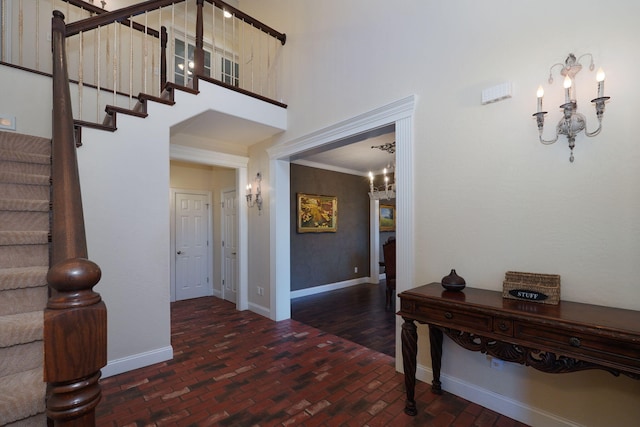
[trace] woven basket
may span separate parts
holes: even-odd
[[[505,273],[505,279],[503,283],[503,298],[514,299],[556,305],[560,302],[560,275],[543,274],[509,271]]]

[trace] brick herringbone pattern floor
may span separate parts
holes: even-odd
[[[522,424],[447,393],[441,396],[432,395],[428,385],[419,382],[416,391],[419,413],[415,418],[403,414],[404,400],[403,375],[395,371],[393,358],[292,320],[274,322],[251,312],[237,312],[232,304],[213,297],[195,299],[172,304],[172,342],[175,356],[173,360],[102,380],[103,398],[97,409],[98,426],[308,426],[433,426],[522,427]]]

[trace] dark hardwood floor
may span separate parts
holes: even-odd
[[[395,357],[395,349],[396,311],[395,306],[391,309],[385,309],[385,297],[386,287],[384,281],[379,284],[364,284],[314,295],[292,299],[291,308],[292,319],[356,343],[376,351]],[[395,292],[392,301],[397,302]]]

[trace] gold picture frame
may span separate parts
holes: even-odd
[[[337,196],[328,196],[297,193],[297,233],[322,232],[336,232],[338,215],[337,200]]]
[[[382,205],[382,203],[379,207],[379,227],[380,231],[395,231],[396,221],[395,206],[391,205]]]

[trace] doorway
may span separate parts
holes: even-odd
[[[237,253],[238,247],[238,231],[237,208],[237,202],[236,189],[228,190],[222,192],[222,236],[222,240],[221,244],[222,248],[222,298],[235,304],[237,303],[238,273]]]
[[[271,183],[276,194],[290,195],[290,159],[300,153],[378,128],[394,124],[396,132],[396,158],[397,172],[396,176],[397,190],[396,195],[397,217],[396,235],[399,243],[397,247],[397,292],[411,288],[414,284],[414,249],[413,166],[414,137],[413,133],[416,96],[412,95],[295,140],[284,143],[267,150],[270,158]],[[274,208],[270,215],[271,269],[271,319],[276,320],[290,319],[290,272],[288,268],[290,261],[290,246],[289,242],[291,214],[288,203],[271,203]]]
[[[172,241],[171,246],[173,250],[172,288],[173,300],[183,300],[212,295],[213,291],[211,276],[212,268],[212,252],[210,248],[212,218],[211,213],[211,194],[205,191],[172,189],[171,195],[172,205]]]
[[[170,186],[174,188],[186,187],[188,182],[194,182],[207,187],[215,197],[211,205],[211,210],[216,220],[210,224],[211,236],[209,247],[212,253],[209,258],[211,263],[210,272],[210,282],[213,288],[213,295],[222,298],[222,263],[223,257],[221,251],[222,222],[221,201],[221,190],[226,189],[237,191],[238,188],[245,188],[247,184],[247,157],[233,155],[174,144],[170,144],[171,169]],[[237,264],[236,277],[236,308],[240,311],[248,309],[248,271],[248,263],[247,206],[243,203],[236,203],[236,217],[237,241],[236,260]],[[171,255],[171,301],[175,301],[175,257]],[[172,215],[171,228],[171,254],[176,253],[173,236],[175,222]],[[179,174],[174,174],[175,168],[184,168]],[[172,207],[174,191],[172,189]]]

